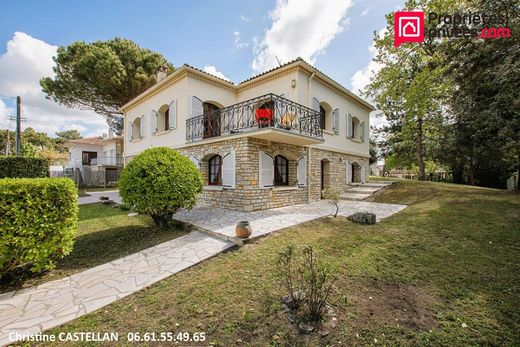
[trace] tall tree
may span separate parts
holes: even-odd
[[[55,59],[55,78],[47,77],[41,79],[40,83],[48,98],[68,107],[93,111],[106,117],[108,124],[117,134],[121,133],[123,127],[120,107],[155,83],[157,74],[159,68],[165,68],[169,74],[175,69],[161,54],[140,47],[135,43],[126,39],[116,38],[111,40],[88,43],[79,41],[65,47],[59,47]]]
[[[508,177],[515,171],[520,175],[520,19],[518,0],[488,0],[473,2],[474,12],[501,14],[509,20],[502,25],[511,29],[511,38],[464,40],[451,41],[444,46],[445,60],[449,67],[448,74],[456,88],[449,102],[453,115],[453,124],[445,144],[455,150],[445,149],[445,158],[451,165],[459,180],[474,184],[503,188]]]
[[[387,15],[387,27],[382,35],[375,34],[374,44],[377,50],[377,56],[373,59],[383,67],[375,74],[366,90],[365,95],[375,101],[377,107],[384,115],[388,124],[379,130],[386,136],[383,146],[386,155],[392,154],[400,157],[401,161],[413,161],[409,154],[413,153],[413,160],[418,168],[418,175],[420,180],[425,179],[425,163],[437,141],[443,121],[443,103],[449,91],[450,86],[443,77],[445,68],[436,53],[438,42],[428,39],[421,43],[406,43],[394,48],[394,16],[393,12]],[[440,8],[446,9],[454,4],[445,0],[424,1],[408,0],[405,5],[406,10],[421,9],[426,12]]]
[[[79,131],[75,129],[70,129],[72,130],[67,130],[63,131],[55,132],[55,135],[59,138],[67,140],[70,140],[81,139],[82,137]]]

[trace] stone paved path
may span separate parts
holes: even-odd
[[[112,200],[117,203],[121,203],[121,198],[119,195],[119,191],[117,190],[113,190],[111,191],[89,192],[85,192],[90,195],[89,196],[83,197],[79,197],[78,199],[79,205],[86,204],[94,203],[98,203],[99,201],[99,197],[102,196],[106,196],[110,198],[110,200]]]
[[[9,333],[36,333],[59,325],[100,308],[174,274],[215,255],[233,246],[235,244],[194,231],[189,234],[82,272],[62,279],[45,283],[38,286],[4,294],[0,294],[0,345],[10,344]]]
[[[251,238],[259,237],[273,232],[283,228],[330,215],[336,210],[331,201],[323,201],[313,202],[315,203],[289,206],[266,210],[251,212],[244,212],[212,207],[197,207],[190,211],[181,211],[175,215],[175,219],[191,224],[222,238],[236,242],[235,233],[235,227],[238,221],[245,220],[249,221],[252,227],[253,231]],[[375,213],[377,221],[390,216],[398,212],[406,207],[406,205],[388,204],[360,201],[341,201],[338,203],[340,208],[338,215],[347,216],[360,211],[366,211]]]

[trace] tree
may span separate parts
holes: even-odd
[[[37,152],[37,148],[31,143],[22,143],[21,146],[21,155],[24,157],[35,157]]]
[[[72,130],[68,130],[57,132],[55,132],[56,136],[63,139],[70,140],[81,139],[82,137],[79,131],[75,129],[70,129]]]
[[[120,38],[116,38],[111,40],[88,43],[81,41],[75,42],[68,46],[58,48],[56,57],[54,59],[56,65],[53,69],[55,73],[55,78],[47,77],[41,79],[40,83],[44,92],[51,99],[64,106],[86,110],[91,110],[106,117],[108,124],[117,134],[121,134],[123,128],[120,107],[133,98],[156,83],[156,75],[159,68],[165,68],[170,74],[175,68],[160,54],[140,47],[132,41]]]
[[[135,157],[122,171],[118,185],[121,197],[125,203],[134,208],[136,212],[151,216],[156,225],[165,226],[171,222],[174,213],[183,208],[191,209],[195,204],[197,195],[202,191],[202,178],[199,170],[189,159],[172,149],[165,147],[156,147],[144,151]]]
[[[415,162],[419,170],[418,175],[420,180],[425,179],[425,162],[431,155],[431,148],[435,146],[439,133],[439,129],[443,122],[443,102],[448,94],[450,85],[444,80],[445,67],[436,52],[438,43],[433,40],[427,40],[423,43],[406,43],[398,47],[394,47],[394,33],[393,13],[387,14],[387,25],[386,30],[381,37],[376,33],[374,43],[377,50],[377,56],[373,59],[383,67],[374,75],[364,94],[375,101],[377,107],[386,117],[388,124],[379,130],[386,136],[383,146],[383,151],[385,155],[391,154],[406,157],[413,153]],[[410,0],[406,2],[405,8],[409,10],[420,8],[427,12],[441,5],[446,7],[445,1],[433,1],[429,2]]]
[[[505,187],[505,181],[515,170],[520,175],[520,40],[520,25],[518,1],[510,0],[486,0],[473,3],[478,12],[491,13],[504,16],[509,20],[504,26],[510,28],[512,35],[508,38],[477,40],[458,40],[444,46],[445,61],[449,68],[447,75],[457,87],[449,101],[453,117],[446,143],[444,159],[453,169],[455,179],[467,183],[501,188]]]

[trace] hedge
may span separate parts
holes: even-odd
[[[53,268],[55,264],[54,260],[70,253],[72,249],[77,227],[78,206],[77,191],[73,181],[68,178],[8,178],[0,180],[0,277],[20,266],[28,265],[32,273]]]
[[[49,160],[46,158],[22,157],[4,156],[0,156],[0,178],[26,178],[49,177]]]

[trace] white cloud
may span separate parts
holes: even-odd
[[[233,33],[234,39],[234,45],[235,49],[240,49],[248,47],[249,44],[246,42],[241,42],[241,36],[240,32],[236,31]]]
[[[367,7],[362,11],[361,16],[365,16],[370,12],[371,8],[370,6],[368,7]]]
[[[251,65],[255,72],[261,72],[277,66],[276,56],[284,63],[299,56],[313,64],[317,55],[322,54],[337,34],[341,32],[348,23],[346,16],[347,10],[352,4],[352,0],[324,0],[320,1],[308,0],[277,0],[276,7],[269,15],[272,20],[272,26],[264,32],[263,39],[255,38],[253,50],[255,57]]]
[[[373,58],[377,55],[377,50],[373,42],[372,45],[368,47],[368,49],[372,55],[370,61],[365,68],[357,71],[353,75],[350,80],[352,86],[352,90],[359,95],[370,82],[371,77],[375,75],[382,68],[381,64],[374,61]],[[387,29],[385,27],[379,31],[379,36],[381,37],[385,34]]]
[[[221,72],[217,70],[215,66],[211,65],[205,65],[203,69],[203,71],[204,71],[210,74],[225,80],[229,81],[231,80],[227,77]]]
[[[251,19],[243,15],[242,16],[241,14],[240,19],[245,22],[249,22]]]
[[[7,44],[6,50],[0,57],[0,94],[4,95],[21,96],[22,102],[22,116],[27,118],[26,122],[22,123],[23,128],[32,127],[36,130],[45,132],[52,136],[57,131],[72,129],[76,129],[84,133],[88,131],[103,129],[107,130],[106,122],[103,117],[92,112],[72,109],[67,108],[45,98],[45,94],[41,90],[39,80],[43,77],[53,77],[54,73],[52,69],[54,62],[52,58],[56,53],[57,47],[21,32],[16,32],[11,40]],[[9,126],[13,129],[14,122],[4,118],[6,114],[15,115],[15,105],[12,100],[4,99],[0,104],[0,128],[5,128]]]

